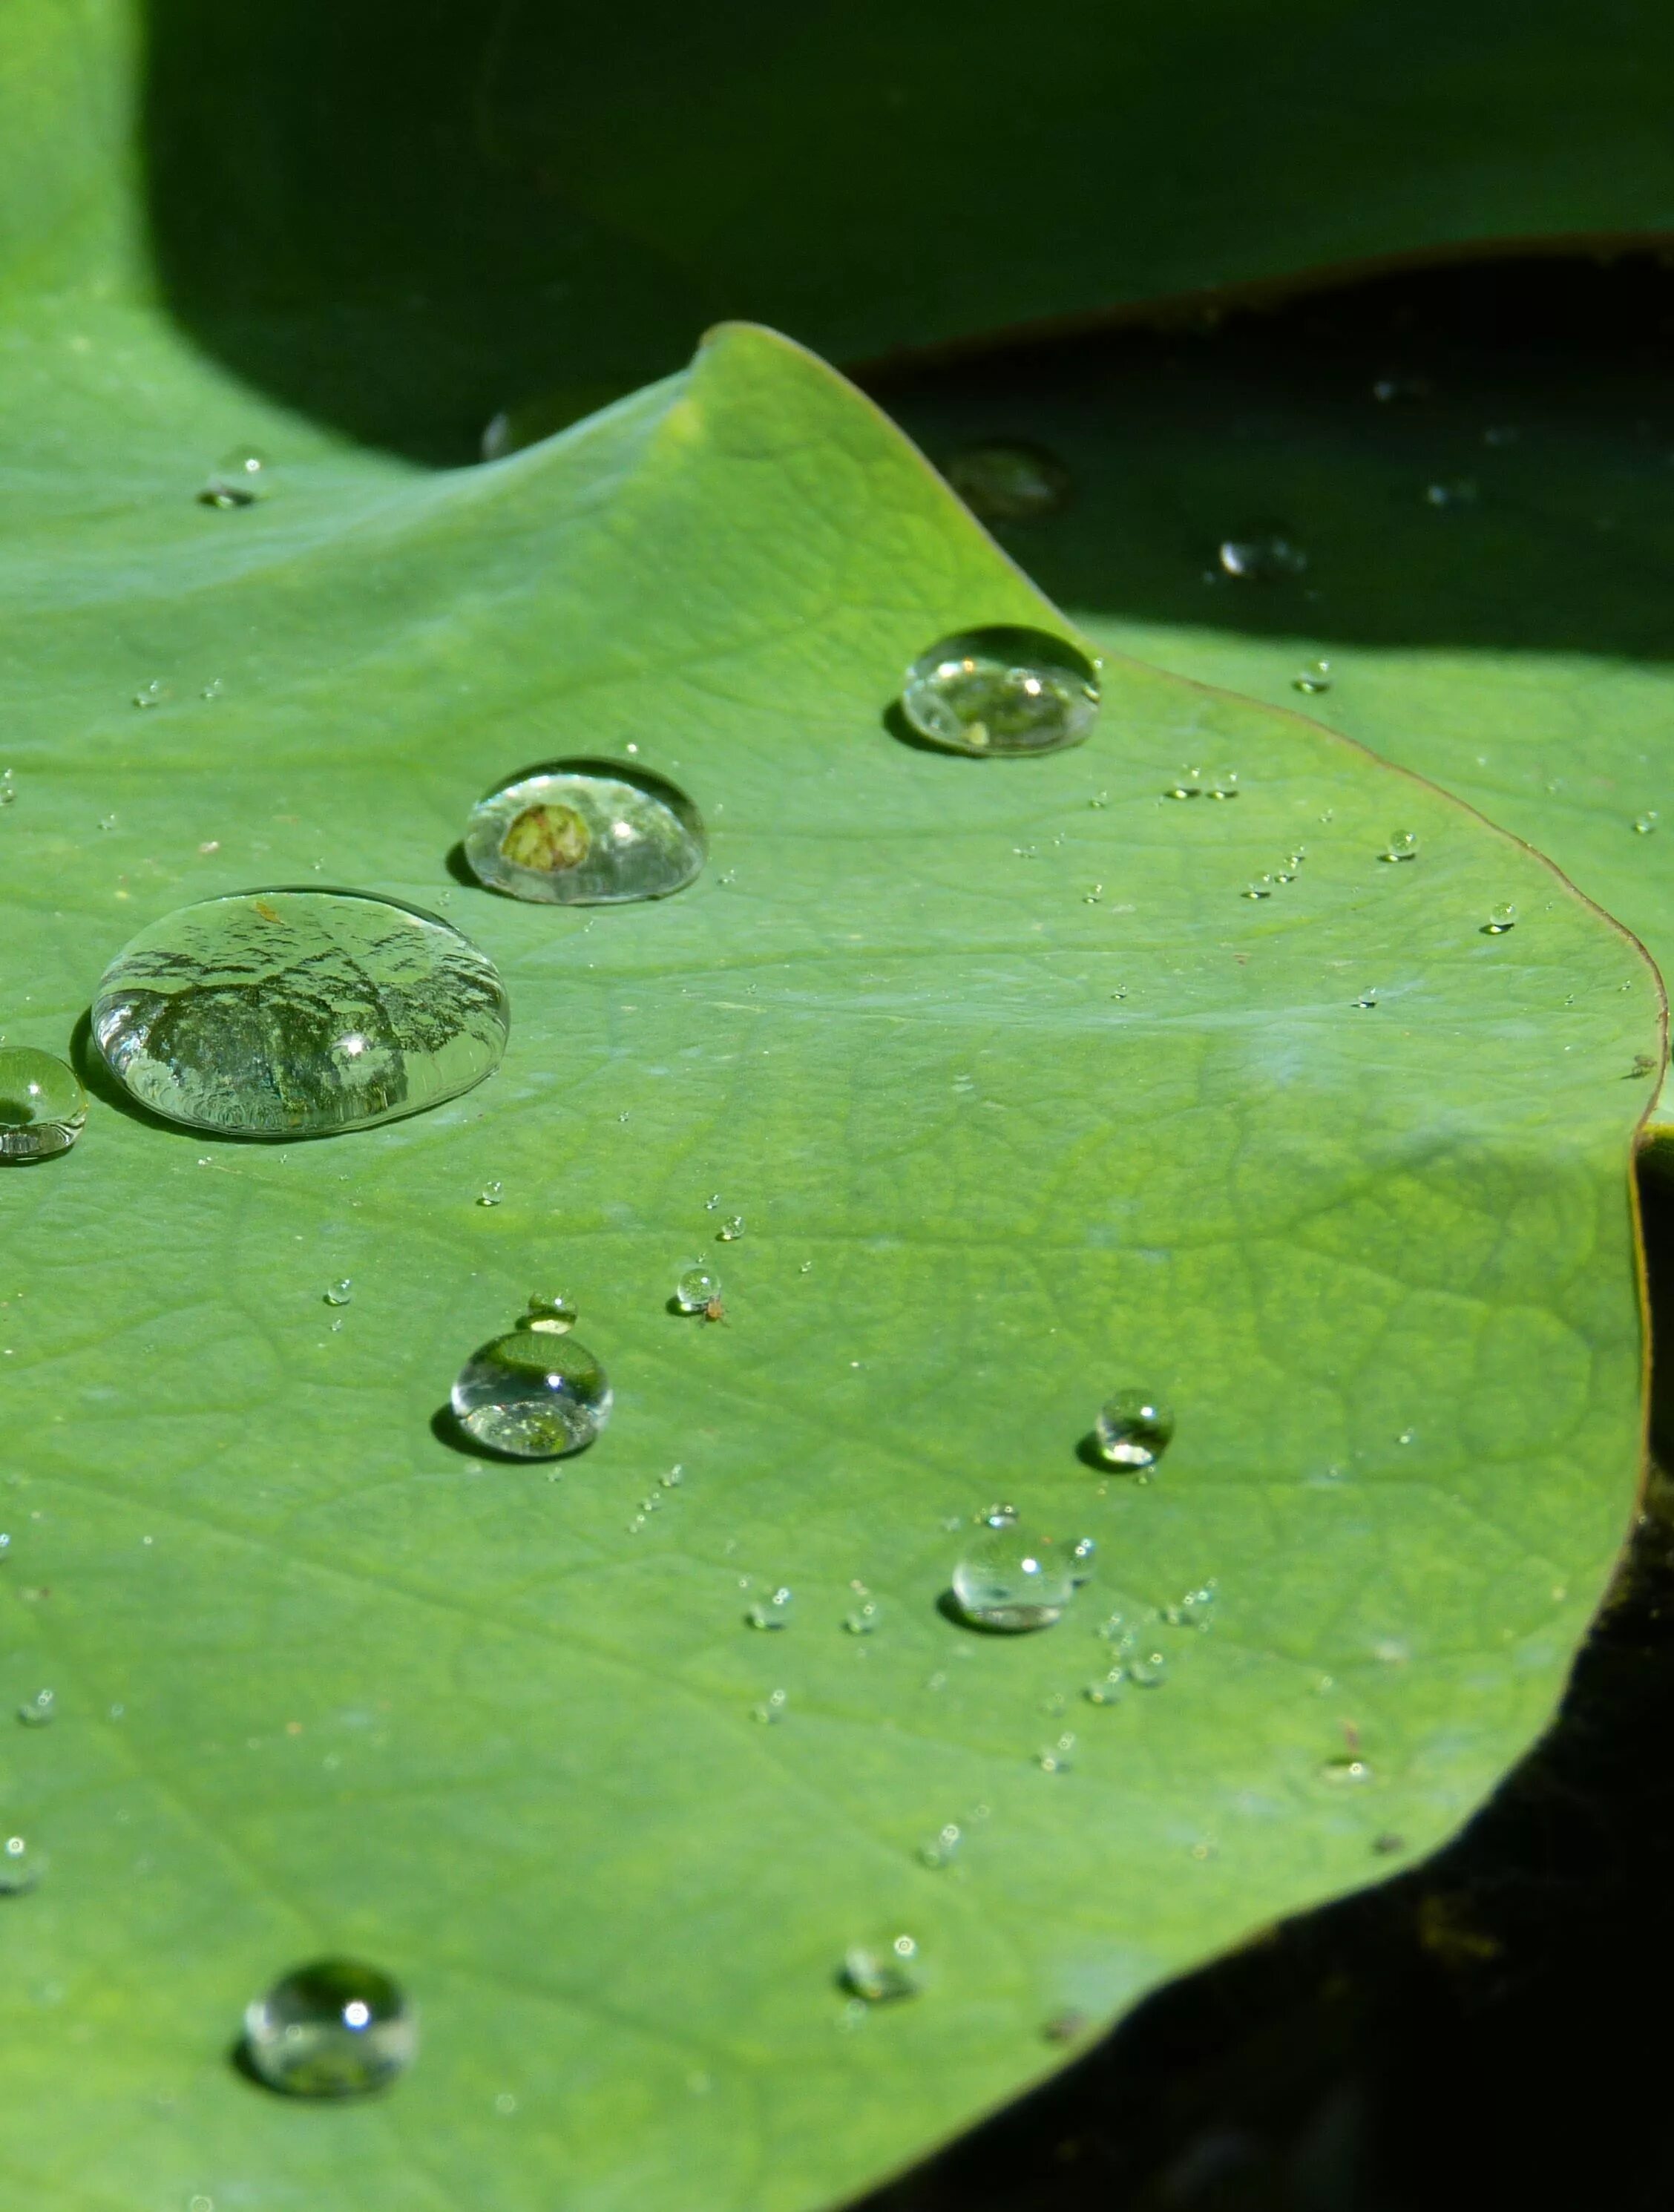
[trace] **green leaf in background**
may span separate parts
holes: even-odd
[[[123,315],[70,301],[12,359],[2,605],[10,690],[0,996],[7,1041],[62,1048],[111,951],[180,901],[264,882],[348,882],[443,911],[498,961],[513,997],[512,1046],[494,1081],[433,1113],[343,1139],[274,1149],[159,1126],[101,1095],[67,1159],[7,1175],[0,1369],[7,1446],[0,1709],[52,1688],[57,1719],[4,1740],[3,1825],[52,1860],[38,1889],[4,1899],[5,2195],[77,2212],[211,2200],[259,2212],[810,2208],[863,2186],[1050,2067],[1056,2046],[1268,1918],[1369,1880],[1449,1832],[1544,1724],[1630,1513],[1640,1466],[1641,1333],[1628,1163],[1662,1020],[1656,979],[1634,945],[1533,855],[1459,806],[1303,720],[1117,662],[1089,744],[1037,760],[976,762],[904,744],[884,719],[906,659],[953,627],[1056,619],[867,402],[783,340],[732,328],[685,374],[504,464],[435,477],[335,451]],[[444,860],[479,791],[543,753],[624,754],[688,788],[713,833],[709,869],[677,898],[594,913],[521,906],[460,884]],[[337,1951],[399,1975],[424,2014],[417,2070],[382,2102],[322,2111],[263,2093],[228,2062],[241,2005],[272,1974]],[[564,1291],[618,1389],[614,1421],[592,1452],[547,1471],[469,1458],[430,1425],[460,1361],[538,1291]],[[1031,1638],[976,1636],[938,1609],[973,1511],[1003,1495],[1098,1559],[1065,1621]],[[1077,1454],[1099,1401],[1126,1383],[1166,1395],[1180,1428],[1157,1481],[1101,1479]],[[923,1994],[852,2022],[834,1977],[848,1944],[916,1937]],[[197,501],[204,459],[240,439],[267,449],[273,496],[235,513]],[[1110,1709],[1084,1701],[1118,1609],[1168,1670]],[[670,1315],[675,1274],[706,1247],[725,1278],[725,1326]],[[1240,777],[1235,800],[1165,795],[1196,762]],[[1169,1626],[1167,1608],[1214,1578],[1214,1626]],[[791,1626],[757,1633],[746,1607],[785,1583]],[[951,1865],[920,1855],[949,1824],[964,1832]],[[1379,859],[1396,826],[1417,833],[1415,860]]]
[[[1665,735],[1674,712],[1667,595],[1674,432],[1665,369],[1667,276],[1649,265],[1451,272],[1391,281],[1212,329],[1119,334],[940,371],[887,392],[898,416],[943,462],[997,434],[1039,441],[1064,461],[1074,487],[1058,512],[1001,527],[1006,543],[1095,639],[1202,679],[1296,707],[1441,784],[1544,852],[1641,939],[1665,969],[1674,961],[1674,757]],[[1279,530],[1306,556],[1305,571],[1251,583],[1227,575],[1217,552],[1221,541]],[[1301,691],[1321,657],[1330,663],[1324,687]],[[1665,1096],[1653,1123],[1674,1122]]]
[[[206,347],[272,395],[369,439],[432,458],[465,459],[493,412],[540,396],[560,417],[679,366],[706,323],[725,314],[760,318],[847,362],[1008,325],[1388,255],[1674,225],[1674,168],[1663,92],[1674,65],[1674,23],[1654,9],[1611,14],[1568,0],[1470,10],[1439,0],[1288,0],[1253,9],[1242,0],[1140,0],[1095,12],[1068,3],[1022,11],[1010,0],[922,0],[916,7],[746,1],[704,12],[662,0],[606,11],[513,0],[293,0],[284,8],[227,7],[222,0],[11,0],[0,128],[1,252],[34,289],[96,274],[123,290],[151,281]]]

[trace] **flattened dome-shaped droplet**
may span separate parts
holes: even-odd
[[[494,963],[445,921],[399,902],[342,890],[282,887],[208,900],[173,912],[134,938],[105,971],[92,1011],[93,1036],[113,1073],[136,1100],[168,1120],[237,1135],[273,1139],[346,1132],[417,1112],[466,1091],[498,1066],[509,1030],[507,996]]]
[[[87,1102],[82,1085],[72,1068],[52,1054],[29,1048],[0,1048],[0,1163],[18,1164],[46,1159],[62,1154],[73,1146],[84,1124]]]
[[[570,1334],[539,1329],[508,1333],[483,1346],[465,1364],[453,1387],[449,1401],[455,1419],[476,1442],[512,1458],[540,1459],[568,1455],[594,1442],[609,1419],[614,1396],[604,1370],[593,1353]]]
[[[246,2008],[244,2052],[253,2068],[271,2087],[301,2097],[327,2098],[364,2094],[386,2086],[411,2066],[417,2045],[416,2013],[398,1985],[380,1969],[356,1961],[326,1959],[291,1971]]]
[[[686,794],[669,781],[626,763],[578,758],[556,761],[526,771],[489,793],[473,809],[466,829],[463,852],[471,868],[484,884],[529,902],[582,904],[618,902],[664,897],[693,881],[708,857],[706,836],[699,811]]]
[[[956,634],[937,641],[915,660],[907,672],[900,702],[904,718],[920,735],[940,747],[979,756],[1031,754],[1064,749],[1085,739],[1096,718],[1101,695],[1093,662],[1067,641],[1027,627],[995,626]]]

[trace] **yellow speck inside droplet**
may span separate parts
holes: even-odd
[[[546,803],[527,808],[512,822],[501,842],[501,856],[515,866],[553,874],[575,867],[586,857],[591,842],[587,824],[576,811],[562,804]]]

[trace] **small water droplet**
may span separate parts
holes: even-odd
[[[52,1054],[29,1048],[0,1047],[0,1164],[23,1164],[61,1156],[74,1145],[85,1123],[87,1103],[85,1091],[71,1066]]]
[[[1046,450],[1026,440],[991,440],[971,446],[949,459],[945,472],[948,482],[971,511],[985,521],[1032,520],[1055,511],[1064,503],[1070,488],[1070,473],[1061,460]]]
[[[530,1294],[526,1302],[526,1312],[518,1323],[519,1328],[540,1333],[563,1334],[572,1329],[578,1317],[577,1308],[568,1297],[560,1292],[539,1292]]]
[[[1073,1599],[1076,1585],[1070,1560],[1059,1555],[1052,1540],[1020,1524],[1012,1508],[995,1505],[980,1516],[978,1528],[953,1571],[953,1595],[966,1620],[980,1626],[1011,1632],[1039,1629],[1056,1622]]]
[[[1403,1446],[1409,1445],[1416,1440],[1416,1431],[1415,1428],[1409,1426],[1398,1432],[1395,1439],[1397,1444]]]
[[[1110,796],[1108,792],[1101,792],[1089,798],[1088,805],[1090,808],[1095,811],[1104,810],[1110,805]]]
[[[479,1193],[475,1202],[480,1206],[491,1208],[503,1202],[503,1185],[498,1179],[488,1181]]]
[[[845,1954],[840,1979],[855,1997],[870,2005],[897,2001],[918,1994],[922,1985],[917,1965],[918,1951],[915,1939],[903,1934],[885,1946],[851,1946]]]
[[[1400,863],[1415,860],[1419,849],[1419,840],[1416,833],[1409,828],[1391,832],[1385,849],[1379,857],[1385,863]]]
[[[1264,532],[1223,540],[1217,550],[1220,567],[1227,575],[1245,581],[1267,582],[1300,575],[1307,568],[1307,554],[1289,538],[1279,532]]]
[[[1496,424],[1485,427],[1482,434],[1483,443],[1491,447],[1502,447],[1518,441],[1521,434],[1518,426],[1511,424]]]
[[[843,1624],[846,1632],[856,1636],[868,1636],[874,1633],[879,1625],[879,1608],[875,1601],[868,1600],[846,1614]]]
[[[48,1726],[56,1717],[56,1695],[52,1688],[42,1688],[21,1704],[17,1709],[17,1718],[24,1725],[34,1728]]]
[[[1635,818],[1633,824],[1634,832],[1641,836],[1653,834],[1660,819],[1658,810],[1647,810]]]
[[[943,1870],[953,1863],[962,1844],[962,1831],[957,1824],[950,1823],[944,1826],[933,1836],[919,1845],[916,1855],[921,1863],[932,1869]]]
[[[1100,696],[1093,663],[1068,641],[1032,629],[1001,626],[957,634],[937,642],[910,665],[899,702],[907,722],[919,735],[945,748],[977,756],[1035,753],[1062,749],[1084,739],[1096,718]]]
[[[1083,902],[1090,905],[1100,902],[1105,887],[1101,882],[1092,885],[1089,890],[1083,896]]]
[[[0,1838],[0,1896],[25,1894],[34,1887],[45,1871],[45,1862],[40,1853],[34,1851],[22,1836],[14,1834]]]
[[[1078,1585],[1090,1578],[1097,1550],[1096,1540],[1088,1534],[1075,1540],[1069,1548],[1069,1556],[1074,1564],[1074,1576]]]
[[[492,1340],[471,1356],[453,1386],[450,1401],[453,1414],[471,1437],[496,1452],[519,1459],[554,1459],[578,1450],[594,1441],[609,1419],[614,1395],[596,1358],[572,1336],[519,1329]]]
[[[342,1278],[329,1285],[324,1294],[325,1302],[329,1305],[336,1307],[346,1306],[352,1300],[353,1288],[351,1278]]]
[[[663,1474],[659,1479],[663,1488],[669,1489],[679,1487],[684,1480],[684,1469],[681,1464],[677,1463]]]
[[[1322,694],[1330,690],[1333,683],[1332,665],[1329,659],[1317,659],[1306,664],[1292,679],[1293,688],[1304,694],[1311,696]]]
[[[1391,372],[1376,380],[1371,387],[1373,398],[1382,404],[1412,403],[1429,397],[1433,388],[1430,380],[1422,374],[1408,372]]]
[[[1374,986],[1363,991],[1353,1003],[1355,1008],[1361,1010],[1369,1010],[1376,1007],[1380,1001],[1380,994]]]
[[[200,696],[206,701],[213,701],[224,696],[225,687],[223,679],[216,678],[200,690]]]
[[[711,1270],[698,1266],[685,1270],[677,1279],[673,1295],[675,1304],[682,1312],[691,1314],[701,1312],[721,1297],[721,1285],[720,1276]]]
[[[1155,1650],[1147,1652],[1140,1650],[1124,1662],[1127,1679],[1135,1686],[1148,1688],[1160,1686],[1166,1679],[1167,1662],[1164,1653]]]
[[[1218,1583],[1213,1577],[1202,1585],[1184,1594],[1179,1600],[1163,1609],[1162,1618],[1168,1625],[1206,1630],[1211,1626],[1218,1597]]]
[[[167,695],[161,680],[154,678],[140,687],[134,696],[132,702],[137,708],[149,709],[161,705]]]
[[[1073,1765],[1077,1738],[1072,1732],[1065,1732],[1035,1754],[1035,1763],[1046,1772],[1056,1773],[1068,1771]]]
[[[118,817],[113,813],[99,818],[96,826],[100,832],[113,832],[118,828]]]
[[[1490,912],[1488,918],[1483,927],[1483,933],[1496,935],[1507,933],[1514,927],[1519,918],[1519,911],[1515,904],[1507,902],[1495,906]]]
[[[770,1691],[766,1699],[752,1708],[752,1716],[758,1723],[769,1725],[777,1724],[783,1718],[788,1705],[788,1693],[783,1688]]]
[[[492,791],[472,811],[463,840],[466,861],[484,884],[528,902],[594,904],[665,897],[687,885],[700,873],[707,856],[707,837],[698,811],[686,794],[667,781],[624,763],[581,758],[551,762]]]
[[[744,1616],[747,1625],[756,1630],[766,1632],[782,1631],[788,1626],[794,1593],[787,1587],[780,1586],[764,1599],[752,1602],[747,1608]]]
[[[1462,478],[1448,482],[1434,482],[1426,486],[1424,501],[1434,508],[1448,509],[1474,506],[1479,498],[1479,487],[1474,479]]]
[[[279,888],[201,901],[164,917],[134,938],[104,972],[91,1012],[94,1039],[113,1074],[141,1103],[177,1122],[259,1138],[320,1134],[371,1126],[437,1104],[471,1088],[497,1066],[509,1029],[505,991],[491,963],[445,921],[401,902],[355,892]]]
[[[1274,880],[1270,875],[1263,874],[1250,882],[1243,895],[1250,900],[1261,900],[1272,896],[1275,886]]]
[[[1174,1435],[1175,1418],[1171,1409],[1157,1398],[1141,1389],[1129,1389],[1115,1393],[1101,1407],[1095,1424],[1094,1440],[1099,1457],[1110,1465],[1141,1472],[1154,1468]]]
[[[15,773],[10,768],[0,771],[0,806],[8,806],[15,802],[16,795]]]
[[[1110,1706],[1120,1702],[1124,1694],[1125,1671],[1120,1666],[1111,1668],[1105,1675],[1093,1679],[1086,1685],[1082,1694],[1087,1702],[1100,1707]]]
[[[417,2051],[417,2014],[397,1984],[379,1969],[345,1960],[325,1960],[295,1969],[250,2003],[244,2018],[244,2051],[253,2069],[272,2087],[300,2097],[323,2098],[361,2094],[387,2086],[409,2068]]]
[[[735,1215],[729,1218],[719,1226],[716,1233],[720,1241],[727,1242],[736,1241],[744,1236],[746,1224],[743,1217]]]
[[[705,1211],[714,1212],[719,1209],[722,1202],[721,1193],[715,1193],[711,1194],[705,1201]]]
[[[1344,1752],[1323,1761],[1318,1771],[1320,1779],[1334,1784],[1350,1785],[1368,1782],[1373,1778],[1372,1767],[1356,1753]]]

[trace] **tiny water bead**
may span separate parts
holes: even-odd
[[[346,1306],[352,1300],[353,1286],[351,1279],[344,1278],[332,1282],[324,1293],[325,1303],[334,1307]]]
[[[844,1617],[843,1626],[848,1634],[859,1637],[871,1636],[879,1626],[879,1608],[875,1601],[868,1600],[852,1610]]]
[[[486,1182],[478,1194],[476,1201],[480,1207],[491,1208],[502,1203],[503,1196],[503,1184],[496,1179]]]
[[[68,1151],[75,1143],[85,1122],[87,1103],[84,1089],[71,1066],[52,1055],[32,1048],[0,1048],[0,1163],[19,1164],[54,1158]]]
[[[1077,1583],[1071,1560],[1059,1558],[1050,1540],[1022,1525],[1010,1508],[989,1508],[953,1571],[953,1593],[962,1613],[972,1625],[1010,1633],[1035,1630],[1056,1624],[1074,1598]]]
[[[332,2098],[362,2094],[387,2086],[411,2066],[417,2049],[417,2014],[396,1982],[377,1968],[347,1960],[325,1960],[295,1969],[250,2003],[244,2018],[244,2052],[253,2069],[271,2087],[302,2098]]]
[[[973,513],[986,521],[1029,520],[1052,513],[1065,504],[1073,482],[1065,465],[1044,448],[1026,441],[995,439],[971,445],[949,459],[945,472],[948,483]]]
[[[490,793],[473,807],[464,836],[464,858],[482,884],[527,902],[580,904],[624,902],[664,897],[691,883],[703,869],[709,848],[702,818],[690,798],[671,782],[629,763],[577,757],[556,761],[527,771]]]
[[[608,1380],[595,1357],[572,1337],[542,1330],[516,1330],[485,1344],[467,1361],[453,1386],[449,1404],[460,1427],[477,1442],[506,1455],[523,1459],[549,1459],[569,1455],[593,1443],[608,1420],[613,1401]]]
[[[21,1836],[0,1836],[0,1897],[25,1897],[35,1887],[46,1868],[40,1852],[31,1850],[27,1838]]]
[[[1244,581],[1269,582],[1300,575],[1308,567],[1306,552],[1281,532],[1264,532],[1223,540],[1218,547],[1219,566],[1227,575]]]
[[[1394,864],[1414,860],[1419,852],[1419,840],[1416,833],[1409,829],[1396,830],[1390,835],[1385,849],[1379,858],[1385,862]]]
[[[735,1215],[729,1218],[720,1225],[716,1233],[720,1240],[725,1242],[737,1241],[744,1236],[746,1225],[743,1217]]]
[[[675,1303],[680,1311],[689,1314],[701,1313],[721,1294],[721,1283],[718,1274],[705,1267],[695,1267],[684,1272],[677,1280],[673,1295]]]
[[[909,667],[899,701],[905,720],[918,734],[940,747],[976,756],[1033,754],[1068,748],[1084,740],[1097,717],[1100,689],[1093,662],[1067,641],[1025,627],[997,626],[956,634],[928,648]]]
[[[1515,926],[1519,919],[1519,910],[1513,902],[1506,902],[1493,908],[1483,927],[1483,933],[1495,935],[1506,933]]]
[[[1309,696],[1323,694],[1330,690],[1333,682],[1332,665],[1329,659],[1317,659],[1305,665],[1292,679],[1293,689]]]
[[[1272,896],[1275,887],[1273,877],[1268,873],[1254,878],[1247,886],[1243,896],[1251,900],[1262,900]]]
[[[563,1334],[572,1329],[578,1317],[577,1309],[569,1298],[561,1293],[533,1293],[527,1299],[525,1313],[517,1322],[518,1328],[542,1333]]]
[[[1336,1786],[1351,1786],[1368,1782],[1373,1778],[1372,1767],[1356,1752],[1348,1752],[1333,1756],[1323,1762],[1318,1771],[1320,1779]]]
[[[1635,834],[1642,836],[1653,834],[1658,826],[1659,815],[1657,810],[1647,810],[1634,819],[1633,828]]]
[[[56,1717],[56,1694],[51,1687],[46,1687],[40,1690],[20,1705],[17,1710],[17,1718],[25,1727],[40,1728],[50,1725]]]
[[[1228,800],[1239,796],[1239,779],[1236,770],[1224,769],[1208,774],[1197,766],[1184,769],[1166,790],[1166,795],[1176,800],[1186,800],[1202,796],[1219,800]]]
[[[944,1870],[953,1863],[963,1840],[962,1831],[957,1823],[947,1823],[933,1836],[919,1845],[916,1855],[921,1864],[934,1870]]]
[[[1108,1465],[1142,1472],[1154,1468],[1172,1438],[1175,1428],[1174,1413],[1160,1400],[1141,1389],[1125,1389],[1112,1395],[1100,1408],[1095,1425],[1094,1439],[1099,1456]]]
[[[918,1994],[922,1988],[916,1941],[910,1936],[899,1935],[886,1946],[852,1945],[845,1954],[840,1980],[854,1996],[869,2004],[887,2003]]]
[[[201,504],[224,510],[241,508],[254,504],[268,489],[265,456],[252,447],[240,447],[224,455],[197,497]]]
[[[15,774],[10,768],[0,771],[0,806],[6,806],[14,803],[16,797]]]
[[[436,1105],[472,1088],[498,1066],[509,1029],[508,999],[494,963],[445,921],[402,902],[349,890],[283,887],[206,900],[172,913],[137,936],[105,970],[92,1009],[93,1037],[116,1078],[144,1107],[185,1125],[266,1139],[331,1133],[368,1127]]]
[[[746,1611],[746,1623],[753,1629],[766,1632],[783,1631],[789,1624],[793,1593],[788,1588],[782,1586],[774,1590],[766,1599],[752,1602]]]

